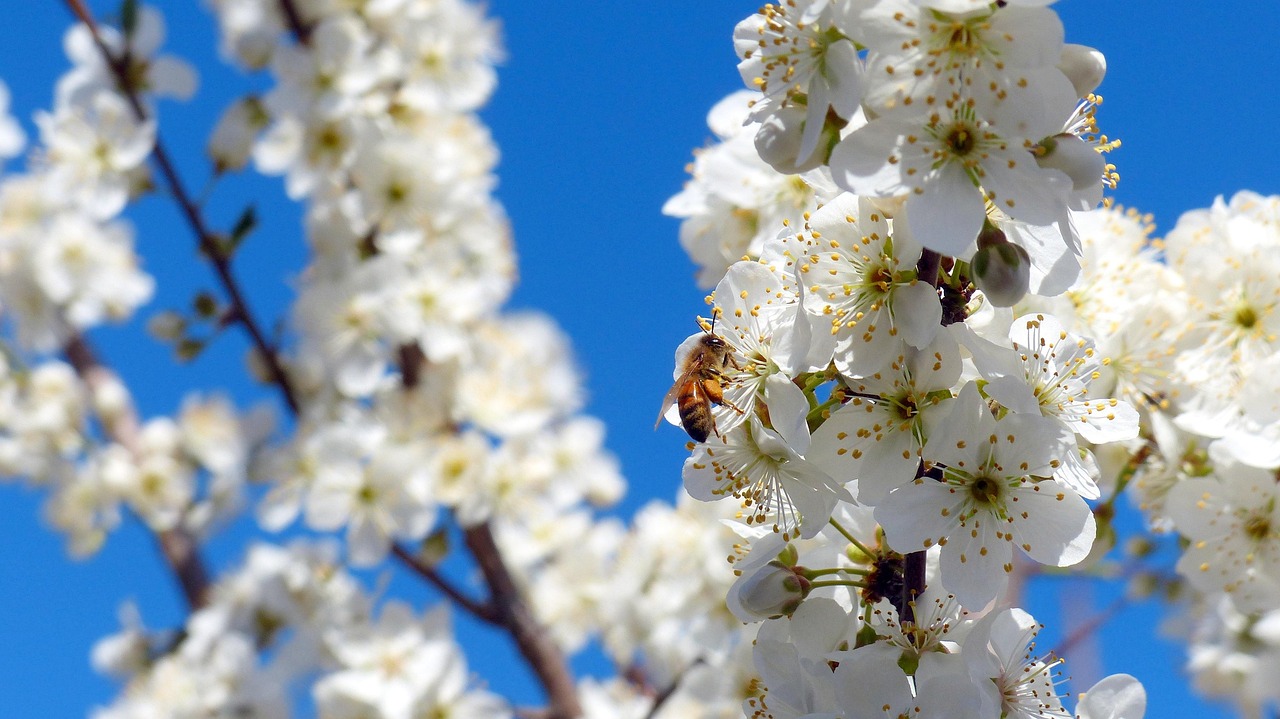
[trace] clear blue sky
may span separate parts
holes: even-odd
[[[729,37],[734,24],[757,7],[756,0],[664,3],[492,0],[490,10],[504,21],[508,55],[496,97],[484,113],[502,153],[499,195],[513,221],[522,278],[512,306],[545,309],[572,336],[591,396],[590,412],[604,418],[631,487],[624,514],[652,497],[671,498],[678,489],[684,439],[674,430],[652,431],[653,415],[670,379],[672,350],[692,329],[702,296],[676,240],[677,223],[659,214],[663,201],[680,188],[691,149],[706,142],[705,112],[739,83]],[[1247,187],[1265,194],[1280,193],[1280,135],[1275,129],[1280,5],[1272,3],[1132,2],[1069,0],[1058,5],[1070,41],[1098,46],[1110,59],[1101,118],[1105,132],[1125,143],[1113,156],[1122,177],[1117,200],[1154,214],[1162,234],[1183,210],[1207,206],[1215,196]],[[116,629],[116,607],[126,598],[137,600],[150,626],[164,626],[180,617],[180,600],[146,533],[133,525],[112,536],[102,554],[81,564],[67,560],[60,538],[40,526],[38,494],[3,484],[4,523],[0,523],[0,716],[71,717],[112,700],[115,684],[91,673],[88,651],[94,640]],[[160,3],[169,20],[170,44],[202,71],[202,90],[191,104],[163,104],[161,131],[191,185],[201,186],[207,169],[200,153],[209,128],[225,103],[264,80],[244,78],[219,63],[210,19],[195,1]],[[245,343],[230,333],[194,365],[174,371],[163,348],[142,338],[136,327],[94,335],[110,362],[123,371],[147,416],[175,411],[186,388],[225,387],[242,407],[270,394],[242,382],[240,369]],[[212,216],[229,226],[248,197],[257,197],[263,225],[243,250],[237,267],[261,316],[280,317],[289,301],[285,275],[303,265],[297,210],[285,201],[278,180],[240,176],[220,187],[209,207]],[[59,39],[70,18],[58,1],[12,4],[0,26],[0,75],[11,87],[15,111],[33,136],[30,113],[50,104],[54,78],[66,68]],[[1227,716],[1224,710],[1189,699],[1180,673],[1182,648],[1150,639],[1160,616],[1149,604],[1121,614],[1104,633],[1107,672],[1129,671],[1147,683],[1151,718]],[[154,198],[131,210],[148,268],[160,279],[158,294],[149,311],[185,304],[194,289],[213,285],[192,252],[193,241],[165,199]],[[1036,585],[1030,609],[1044,624],[1056,624],[1061,602],[1080,603],[1079,585],[1055,580]],[[510,660],[499,639],[489,664],[471,663],[496,689],[532,699],[522,673],[496,670],[492,663]],[[215,562],[234,561],[234,540],[213,547]],[[92,2],[99,17],[114,9],[114,3]]]

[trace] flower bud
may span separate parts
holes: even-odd
[[[162,311],[151,317],[147,323],[147,331],[156,339],[168,342],[176,342],[184,336],[187,328],[187,321],[182,315],[173,311]]]
[[[1030,260],[1026,250],[1005,240],[1003,232],[988,225],[978,237],[979,248],[971,261],[972,276],[976,285],[986,296],[993,305],[1000,307],[1011,307],[1025,295],[1029,288],[1030,270]]]
[[[104,375],[103,379],[92,386],[92,394],[91,398],[96,412],[101,420],[109,425],[114,423],[132,409],[132,402],[128,389],[120,379],[114,375]]]
[[[819,167],[825,160],[835,135],[834,128],[824,128],[815,150],[808,158],[798,158],[805,125],[806,112],[800,107],[787,106],[775,109],[762,123],[755,137],[755,146],[761,158],[777,171],[786,174],[797,174]]]
[[[1078,98],[1083,98],[1094,91],[1103,81],[1106,71],[1106,63],[1104,55],[1094,48],[1075,44],[1065,44],[1057,68],[1063,72],[1073,85]]]
[[[1102,182],[1106,166],[1105,159],[1094,147],[1074,134],[1061,134],[1041,141],[1040,146],[1045,152],[1036,156],[1037,162],[1040,167],[1059,170],[1068,176],[1073,182],[1072,190],[1078,192],[1095,186]]]
[[[738,578],[730,589],[727,600],[730,609],[741,621],[752,622],[792,614],[809,593],[812,583],[802,575],[802,568],[789,566],[780,561],[774,560]]]
[[[266,127],[270,119],[260,101],[254,97],[247,97],[239,100],[226,109],[214,129],[210,137],[207,150],[218,172],[241,170],[246,166],[259,131]]]

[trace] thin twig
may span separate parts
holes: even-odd
[[[295,391],[274,347],[269,343],[249,307],[248,303],[232,273],[230,261],[214,234],[207,226],[196,203],[180,178],[157,132],[151,155],[189,226],[196,237],[200,251],[209,259],[230,302],[230,316],[246,330],[269,375],[282,394],[284,401],[295,415],[299,412],[299,405]],[[118,86],[139,122],[148,120],[148,112],[142,102],[126,59],[114,55],[104,42],[96,22],[80,0],[64,0],[72,13],[88,28],[100,53],[115,77]]]
[[[668,686],[654,696],[652,705],[649,711],[646,715],[646,719],[654,719],[664,705],[676,692],[685,675],[694,668],[706,662],[702,657],[698,657],[681,671],[671,682]]]
[[[572,674],[560,649],[547,632],[537,621],[522,597],[509,570],[506,566],[488,524],[482,524],[464,531],[464,538],[492,592],[492,603],[496,608],[500,622],[512,636],[519,650],[533,669],[548,695],[551,719],[572,719],[582,714]]]
[[[404,564],[437,588],[454,602],[477,618],[487,623],[496,625],[500,624],[498,613],[492,604],[480,602],[468,596],[443,577],[433,568],[423,562],[399,544],[392,544],[392,553]]]
[[[190,609],[194,611],[208,605],[210,585],[207,572],[196,540],[180,526],[156,533],[162,554],[179,584]],[[102,364],[86,339],[74,333],[63,348],[63,353],[91,394],[117,381],[115,373]],[[136,459],[140,456],[140,423],[134,407],[129,406],[109,418],[102,418],[103,428],[108,437],[123,447]]]
[[[1123,595],[1114,600],[1104,609],[1098,612],[1077,626],[1068,637],[1063,640],[1059,646],[1051,652],[1056,656],[1063,656],[1070,652],[1072,648],[1113,618],[1118,612],[1130,604],[1131,600],[1127,596]]]

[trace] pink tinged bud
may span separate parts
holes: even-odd
[[[1094,187],[1102,182],[1106,167],[1104,158],[1094,147],[1075,135],[1069,134],[1062,134],[1047,139],[1039,144],[1046,151],[1036,157],[1040,167],[1058,170],[1069,176],[1073,184],[1073,191],[1079,191]]]
[[[1028,254],[1022,247],[1008,242],[983,244],[981,237],[979,241],[980,248],[975,254],[971,262],[972,273],[975,284],[996,307],[1011,307],[1027,293],[1029,285],[1030,261]]]
[[[798,158],[804,130],[806,114],[802,108],[788,106],[775,109],[762,123],[755,137],[755,145],[760,157],[774,169],[782,174],[797,174],[822,166],[835,137],[834,131],[825,128],[816,148],[808,158]]]
[[[739,605],[745,613],[757,619],[772,618],[792,614],[808,594],[811,587],[809,580],[799,574],[800,569],[787,566],[780,561],[772,561],[741,580],[738,593]]]
[[[1078,98],[1083,98],[1096,90],[1103,80],[1106,72],[1106,63],[1104,55],[1094,48],[1075,44],[1065,44],[1057,68],[1063,72],[1073,85]]]

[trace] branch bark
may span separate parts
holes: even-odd
[[[501,623],[498,612],[492,603],[482,603],[466,595],[443,577],[433,568],[425,564],[399,544],[392,544],[392,551],[395,557],[420,576],[433,585],[462,608],[477,618],[487,623],[496,625]]]
[[[502,558],[489,525],[486,523],[464,530],[464,538],[492,592],[491,604],[496,608],[499,622],[512,636],[519,650],[534,671],[547,693],[550,706],[550,719],[572,719],[582,714],[573,677],[563,654],[544,628],[537,621],[522,596]]]
[[[156,533],[158,544],[164,557],[179,585],[190,609],[194,611],[208,605],[210,584],[204,562],[199,552],[198,544],[190,534],[180,527]],[[77,334],[71,336],[62,352],[91,393],[110,383],[118,382],[114,372],[102,364],[85,338]],[[139,456],[140,421],[131,405],[109,419],[104,418],[102,424],[108,437],[122,446],[135,457]]]
[[[926,551],[909,552],[904,557],[904,578],[900,612],[903,625],[915,622],[915,600],[924,594],[926,586]],[[938,283],[938,274],[942,258],[938,253],[928,249],[923,249],[916,268],[918,278],[937,289]],[[921,461],[917,473],[917,478],[924,476],[925,468]]]
[[[305,22],[294,0],[279,0],[279,5],[281,12],[290,31],[301,44],[309,44],[311,31],[311,27]]]

